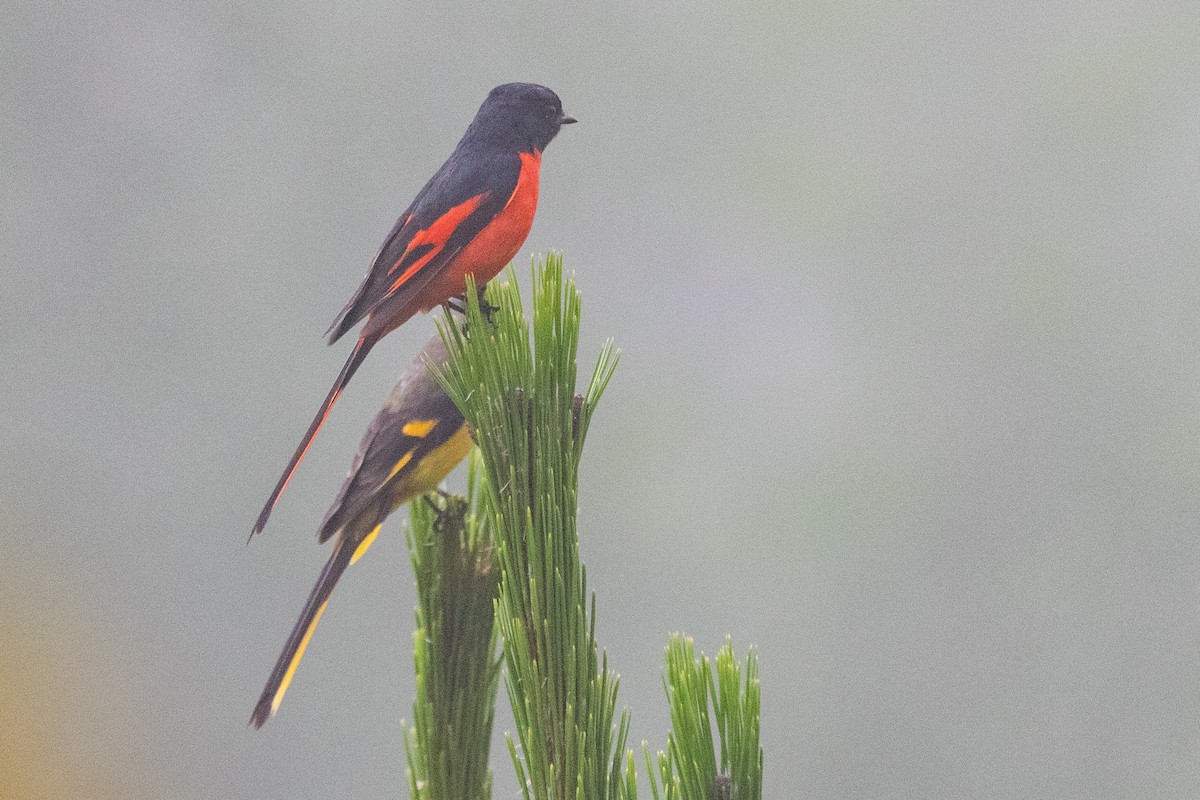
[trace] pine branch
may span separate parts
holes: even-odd
[[[418,590],[417,629],[413,638],[417,692],[414,704],[414,724],[404,735],[412,800],[490,800],[492,777],[488,764],[500,662],[496,654],[497,636],[493,621],[498,582],[491,522],[493,515],[481,485],[486,482],[477,451],[468,456],[468,498],[430,493],[409,503],[411,524],[406,534]]]
[[[584,393],[575,394],[580,298],[572,280],[563,278],[560,258],[552,254],[534,270],[532,326],[527,322],[511,270],[488,286],[484,304],[468,280],[466,324],[461,328],[448,313],[440,327],[450,355],[445,368],[434,372],[470,424],[480,448],[472,478],[473,511],[447,500],[437,511],[413,508],[414,532],[461,520],[464,532],[486,528],[495,531],[494,560],[500,571],[494,623],[504,641],[505,684],[518,730],[506,740],[524,800],[637,800],[636,763],[627,746],[629,715],[616,716],[617,680],[595,642],[596,597],[587,590],[585,569],[579,560],[576,524],[578,466],[591,416],[617,362],[610,342],[603,347]],[[665,753],[643,752],[654,800],[761,800],[763,757],[759,736],[760,689],[754,649],[740,665],[728,639],[714,661],[695,655],[692,639],[675,634],[668,645],[665,684],[673,722]],[[449,768],[462,758],[487,760],[487,741],[444,736],[472,723],[452,714],[444,725],[435,720],[455,693],[479,684],[493,703],[496,690],[494,638],[488,638],[489,671],[455,674],[452,682],[437,683],[437,666],[420,667],[437,638],[418,635],[418,723],[410,735],[409,756],[414,799],[487,798],[491,774],[476,769],[464,783],[452,783]],[[417,622],[428,629],[482,626],[462,617],[448,625],[445,592],[425,605],[424,593]],[[483,788],[484,793],[434,793],[434,785]],[[491,705],[479,730],[491,734]],[[492,617],[476,605],[474,622]],[[414,547],[414,569],[430,567],[419,563]]]
[[[628,715],[616,722],[617,677],[599,654],[595,638],[596,598],[587,591],[585,570],[579,560],[576,524],[578,466],[590,419],[617,362],[611,343],[604,345],[583,395],[576,394],[577,352],[581,300],[572,280],[563,278],[560,258],[553,254],[534,269],[532,326],[527,322],[512,271],[489,285],[485,300],[494,309],[485,317],[473,285],[468,284],[466,336],[448,315],[442,330],[451,356],[440,378],[474,430],[482,452],[502,574],[496,621],[505,643],[506,687],[513,709],[520,749],[509,738],[509,748],[526,800],[607,799],[633,797],[634,781],[625,753]]]
[[[671,637],[667,650],[667,670],[664,683],[671,711],[672,730],[668,737],[667,751],[658,753],[657,766],[653,763],[648,748],[643,747],[654,800],[761,800],[762,788],[763,752],[760,745],[760,687],[756,655],[752,647],[745,660],[745,680],[729,639],[719,651],[714,665],[706,655],[696,659],[692,638],[676,634]],[[711,701],[720,747],[719,767],[709,710]]]

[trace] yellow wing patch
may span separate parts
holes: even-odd
[[[429,419],[425,420],[414,420],[404,424],[401,430],[404,435],[419,438],[425,437],[438,424],[439,420],[435,419]]]
[[[411,460],[415,451],[411,450],[401,457],[392,469],[385,480],[385,483],[390,480],[398,474]]]

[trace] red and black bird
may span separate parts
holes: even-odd
[[[481,288],[515,256],[531,228],[537,203],[541,154],[563,125],[577,121],[563,113],[561,101],[553,91],[537,84],[509,83],[492,89],[450,157],[424,186],[390,232],[361,285],[327,331],[331,344],[364,320],[356,344],[257,519],[251,535],[263,530],[272,510],[344,388],[378,340],[419,312],[425,312],[465,293],[465,279],[470,273]]]

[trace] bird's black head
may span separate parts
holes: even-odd
[[[468,137],[491,144],[516,148],[521,151],[543,150],[557,134],[562,125],[574,123],[575,119],[563,113],[561,101],[553,91],[541,85],[524,83],[511,83],[498,86],[491,91],[481,106],[467,133]]]

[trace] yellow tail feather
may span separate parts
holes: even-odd
[[[308,627],[295,653],[292,658],[276,692],[271,702],[271,713],[273,714],[277,711],[294,676],[295,672],[316,627],[328,603],[327,599],[318,609]]]

